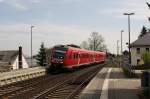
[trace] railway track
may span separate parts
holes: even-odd
[[[28,98],[37,99],[61,99],[65,98],[70,99],[74,99],[71,97],[77,98],[79,93],[80,93],[81,89],[83,89],[86,85],[89,80],[99,71],[102,66],[94,66],[90,67],[83,69],[77,71],[72,73],[55,75],[51,75],[39,78],[29,81],[26,82],[26,80],[24,83],[22,82],[6,86],[4,87],[6,88],[0,88],[0,97],[3,99],[30,99]]]
[[[66,81],[59,83],[55,86],[46,90],[47,91],[43,92],[40,94],[32,98],[33,99],[77,99],[80,92],[87,84],[92,78],[96,75],[100,68],[99,67],[95,67],[94,69],[93,67],[91,71],[90,69],[79,75],[73,78],[69,79],[66,80]]]
[[[42,84],[46,84],[43,82],[56,81],[54,80],[60,77],[60,76],[64,76],[62,75],[47,75],[33,80],[32,79],[28,81],[16,83],[16,84],[9,85],[4,87],[0,89],[0,97],[4,98],[2,97],[13,98],[15,96],[17,96],[21,94],[25,93],[29,91],[31,91],[38,87]],[[16,97],[16,98],[13,99],[19,98],[17,99],[23,99],[21,98]]]

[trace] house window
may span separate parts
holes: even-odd
[[[140,63],[140,59],[137,59],[137,65],[141,64]]]
[[[0,55],[0,60],[4,59],[3,58],[3,55]]]
[[[137,54],[140,54],[140,48],[137,48]]]
[[[149,52],[149,48],[146,48],[146,52]]]

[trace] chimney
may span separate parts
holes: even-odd
[[[22,68],[22,48],[23,47],[19,46],[19,55],[18,59],[19,69]]]

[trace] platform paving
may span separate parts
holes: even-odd
[[[79,98],[82,99],[138,99],[138,95],[140,86],[140,79],[128,78],[125,77],[121,69],[119,68],[103,68],[92,80],[88,85],[82,92]]]

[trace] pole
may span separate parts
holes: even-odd
[[[121,53],[120,51],[121,55],[121,63],[120,61],[122,67],[123,57],[123,53],[122,49],[123,51],[122,44],[122,33],[125,31],[121,30]]]
[[[117,40],[117,58],[119,54],[119,40]]]
[[[32,30],[34,26],[31,26],[31,68],[33,64],[32,63],[33,56],[32,53]]]
[[[123,40],[122,42],[123,38],[122,40],[122,34],[124,31],[122,29],[121,33],[121,52],[120,52],[122,56],[123,51],[122,50],[123,50],[122,46],[124,46],[122,44]]]
[[[128,15],[128,26],[129,38],[129,47],[128,45],[129,49],[129,64],[131,64],[131,57],[130,44],[130,15]]]
[[[128,16],[128,26],[129,38],[129,42],[128,46],[129,50],[129,64],[131,64],[131,57],[130,44],[130,15],[134,15],[134,13],[125,13],[123,14]]]
[[[120,68],[119,56],[119,40],[117,40],[117,59],[118,65]]]
[[[96,50],[95,43],[95,38],[94,41],[94,52]]]

